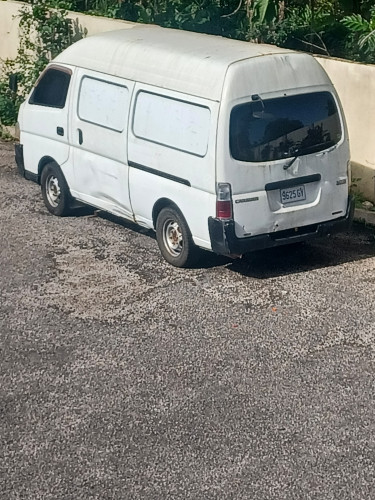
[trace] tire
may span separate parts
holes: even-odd
[[[41,177],[41,189],[44,202],[49,212],[57,216],[68,216],[71,212],[71,198],[68,186],[64,177],[59,167],[54,163],[49,163],[43,169]]]
[[[157,218],[156,225],[156,237],[160,251],[166,261],[172,265],[179,268],[190,267],[197,259],[198,253],[187,224],[181,213],[173,207],[168,207],[161,210]]]

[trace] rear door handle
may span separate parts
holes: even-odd
[[[64,136],[64,128],[62,127],[57,127],[56,132],[57,130],[57,135],[62,136]]]
[[[81,146],[83,142],[83,137],[82,130],[80,129],[78,129],[78,141]]]

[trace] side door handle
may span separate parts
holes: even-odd
[[[81,129],[78,129],[78,141],[81,146],[83,142],[83,134]]]
[[[62,136],[64,136],[64,129],[65,128],[61,127],[58,126],[56,130],[57,134],[57,135]]]

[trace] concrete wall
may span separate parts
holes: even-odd
[[[368,200],[375,201],[375,65],[367,65],[330,58],[317,57],[317,59],[329,75],[340,97],[345,113],[349,132],[352,166],[352,176],[361,179],[358,184],[360,189]]]
[[[0,0],[0,59],[4,59],[8,58],[12,59],[16,57],[18,45],[18,27],[19,21],[17,17],[18,11],[20,7],[25,6],[25,4],[20,2],[6,1]],[[76,28],[86,32],[90,35],[102,32],[132,27],[134,23],[102,17],[90,16],[74,12],[69,12],[68,17],[73,20]]]
[[[366,65],[329,58],[318,57],[317,59],[327,72],[337,90],[342,102],[348,126],[350,139],[353,177],[360,178],[359,185],[359,190],[363,192],[367,199],[375,202],[375,65]],[[15,17],[22,3],[18,2],[0,0],[0,59],[13,58],[17,55],[18,37],[18,21]],[[125,29],[131,27],[133,23],[105,18],[84,15],[72,12],[68,15],[74,22],[77,29],[87,30],[88,35],[116,29]]]
[[[21,4],[14,2],[5,2],[0,0],[0,59],[4,59],[8,58],[12,59],[16,57],[18,44],[18,20],[13,18],[18,13],[18,9]]]

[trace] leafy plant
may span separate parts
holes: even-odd
[[[350,43],[356,45],[358,50],[359,59],[363,59],[367,62],[375,62],[375,9],[374,7],[370,9],[370,19],[368,20],[363,17],[359,14],[354,14],[344,17],[342,20],[343,25],[347,27],[351,33]]]
[[[362,208],[362,203],[367,200],[366,199],[363,192],[358,189],[361,178],[352,178],[351,181],[350,190],[350,194],[352,197],[356,208]]]
[[[0,124],[5,125],[11,125],[16,122],[17,117],[18,109],[20,102],[17,95],[14,94],[10,89],[7,81],[3,79],[4,80],[0,80]]]

